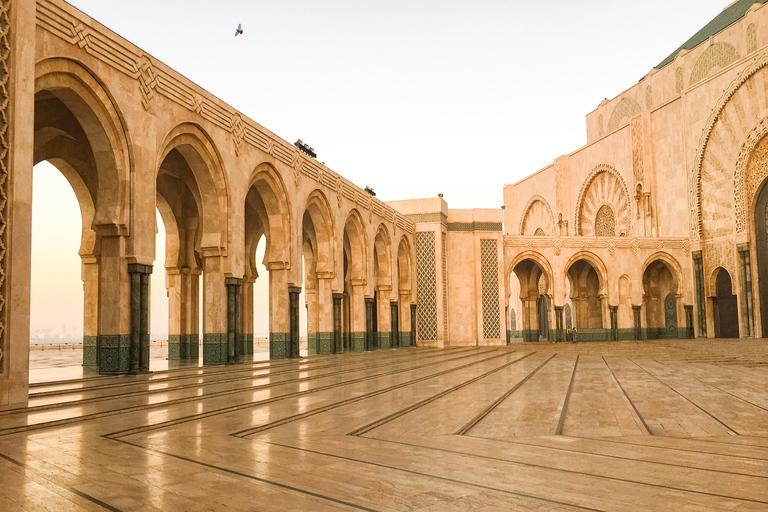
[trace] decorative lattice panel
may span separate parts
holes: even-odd
[[[417,300],[419,309],[417,319],[418,337],[422,340],[437,340],[437,316],[436,283],[435,238],[435,232],[418,232],[416,236],[417,260]]]
[[[447,265],[446,242],[446,232],[441,232],[441,258],[442,262],[441,266],[442,270],[442,287],[443,293],[442,293],[443,321],[443,332],[448,334],[448,317],[447,292],[448,288],[447,277]]]
[[[10,24],[9,19],[10,0],[0,0],[0,373],[3,373],[3,355],[7,346],[6,325],[7,310],[6,306],[7,296],[6,276],[8,244],[8,228],[9,156],[8,131],[9,121],[8,117],[9,103],[8,81],[9,73],[9,56],[10,52],[9,37]]]
[[[500,338],[500,317],[498,270],[497,240],[481,240],[481,264],[482,288],[483,332],[483,337],[487,339]]]
[[[615,237],[616,233],[616,221],[614,213],[611,207],[607,205],[603,205],[598,211],[595,220],[595,236]]]

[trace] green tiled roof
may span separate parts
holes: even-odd
[[[706,40],[713,35],[721,31],[742,18],[753,4],[758,3],[765,4],[768,0],[738,0],[724,10],[717,16],[681,46],[660,63],[656,68],[662,68],[674,60],[681,50],[690,50]]]

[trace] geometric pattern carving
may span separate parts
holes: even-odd
[[[616,222],[613,210],[609,205],[603,205],[598,211],[595,220],[595,236],[613,237],[616,236]]]
[[[745,233],[749,224],[747,220],[747,204],[751,204],[758,189],[768,175],[768,119],[764,119],[750,132],[746,142],[742,145],[736,165],[734,176],[734,205],[736,220],[736,233]]]
[[[121,38],[94,26],[86,26],[63,5],[50,1],[38,1],[37,6],[37,26],[52,35],[78,48],[83,52],[138,82],[142,97],[141,102],[144,109],[149,110],[155,97],[162,96],[225,131],[231,131],[231,122],[237,111],[187,79],[180,76],[141,52]],[[295,152],[294,147],[243,116],[242,131],[238,130],[235,137],[268,154],[290,167],[296,168],[292,158]],[[344,183],[344,196],[352,195],[351,200],[370,197],[365,192],[312,158],[300,156],[302,162],[301,173],[317,182],[325,176],[323,186],[333,188],[327,182],[335,177]],[[383,219],[401,226],[407,233],[415,233],[415,226],[401,214],[378,199],[373,200],[389,217],[381,215]],[[8,6],[8,0],[0,0],[0,5]]]
[[[498,268],[497,240],[481,240],[482,309],[483,313],[483,338],[490,339],[500,338],[500,330]]]
[[[442,296],[443,318],[443,332],[448,334],[448,320],[447,287],[447,262],[446,239],[446,232],[441,232],[442,279],[442,289],[443,291]]]
[[[519,231],[519,235],[534,235],[539,230],[543,231],[542,235],[549,236],[554,235],[554,215],[548,203],[542,196],[535,195],[531,197],[523,210]]]
[[[614,108],[608,122],[607,132],[609,133],[619,128],[624,120],[628,118],[631,118],[637,115],[641,112],[641,106],[634,99],[628,98],[622,98]]]
[[[710,141],[718,142],[719,135],[718,122],[722,118],[727,118],[741,129],[745,126],[756,126],[760,121],[759,110],[752,108],[754,101],[752,89],[746,91],[742,86],[758,72],[763,72],[768,63],[768,52],[763,51],[755,56],[727,88],[712,110],[699,141],[694,165],[689,176],[689,206],[692,241],[696,242],[700,240],[704,223],[702,203],[712,198],[717,199],[718,186],[722,192],[722,183],[711,183],[711,192],[705,191],[705,178],[711,180],[718,171],[704,173],[704,167],[711,165],[721,158],[733,156],[731,162],[737,159],[736,155],[709,155],[714,151]],[[732,132],[737,127],[732,125],[727,128],[728,136],[744,139],[749,134],[746,132],[742,134]],[[718,203],[707,204],[707,210]],[[720,211],[713,214],[718,215],[730,213]],[[713,213],[706,212],[710,218]],[[721,152],[723,148],[714,148]],[[706,194],[713,197],[704,197]]]
[[[653,91],[651,86],[646,87],[646,108],[649,110],[653,108]]]
[[[738,51],[730,43],[719,42],[713,44],[703,52],[696,62],[691,72],[690,83],[692,85],[704,79],[713,69],[724,67],[740,58]]]
[[[8,87],[10,46],[9,41],[9,31],[10,27],[9,16],[10,0],[0,0],[0,374],[3,374],[3,357],[7,349],[6,327],[7,323],[7,261],[8,247],[9,173],[9,139],[8,135],[9,117],[9,94]]]
[[[749,24],[746,31],[747,45],[747,52],[750,53],[757,50],[757,34],[756,28],[754,24]]]
[[[594,236],[595,221],[599,208],[609,204],[614,214],[615,228],[619,236],[628,236],[632,235],[631,208],[628,191],[623,179],[614,168],[606,165],[600,165],[593,170],[585,181],[578,198],[575,218],[576,236]]]
[[[631,133],[632,151],[634,187],[638,184],[642,184],[644,180],[644,143],[641,118],[637,117],[631,121]]]
[[[427,232],[417,232],[416,237],[417,267],[417,293],[418,313],[417,317],[418,337],[422,340],[437,340],[437,315],[436,290],[435,234],[432,230]]]
[[[678,93],[682,92],[684,85],[684,72],[681,66],[675,69],[675,88]]]

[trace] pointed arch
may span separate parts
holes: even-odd
[[[520,226],[518,231],[520,235],[535,235],[540,228],[545,236],[554,236],[555,217],[551,208],[545,198],[539,195],[534,195],[528,201],[524,209],[521,218]]]
[[[403,235],[398,246],[398,284],[400,292],[410,294],[413,286],[412,271],[412,246],[410,241],[406,235]]]
[[[333,235],[335,232],[334,220],[331,212],[330,205],[324,193],[318,189],[309,194],[304,211],[304,219],[310,218],[312,232],[311,236],[314,240],[315,263],[317,272],[332,273],[336,270],[335,259],[335,239]]]
[[[349,278],[357,284],[362,284],[366,282],[367,268],[368,243],[363,220],[361,215],[357,209],[351,209],[346,218],[344,228],[344,251],[348,254],[349,262]]]
[[[162,167],[169,157],[181,156],[191,172],[192,176],[181,176],[193,196],[202,220],[199,242],[201,248],[223,250],[227,247],[228,235],[228,209],[229,197],[224,168],[219,153],[208,134],[195,124],[183,123],[172,128],[164,139],[156,168],[156,179],[160,176]]]
[[[374,254],[378,269],[378,274],[374,276],[376,286],[390,288],[392,287],[392,253],[391,248],[392,244],[390,235],[386,225],[382,223],[378,226],[374,241]]]
[[[291,235],[293,222],[291,212],[291,207],[285,185],[279,172],[269,163],[262,163],[257,166],[252,173],[246,189],[245,202],[256,214],[260,222],[267,240],[267,249],[265,253],[265,264],[280,265],[289,268],[291,260]]]
[[[92,226],[115,226],[118,231],[127,234],[130,218],[130,172],[132,159],[130,138],[122,115],[105,85],[96,79],[96,75],[80,63],[64,58],[53,58],[39,61],[35,67],[35,117],[34,156],[33,165],[48,159],[68,176],[65,171],[72,169],[80,175],[94,206]],[[39,115],[41,110],[49,115]],[[81,189],[77,200],[85,190]],[[73,182],[70,175],[67,181]],[[68,167],[61,166],[63,161]],[[70,120],[75,120],[76,127]]]
[[[577,200],[574,223],[577,236],[592,236],[595,228],[595,219],[600,208],[607,204],[611,206],[614,213],[615,224],[618,236],[631,236],[633,232],[631,204],[627,186],[623,178],[617,170],[610,165],[600,164],[592,170],[583,184]]]

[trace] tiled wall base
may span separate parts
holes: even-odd
[[[410,331],[400,331],[399,334],[399,338],[400,346],[403,347],[410,347],[411,345],[410,335],[411,335]]]
[[[249,333],[239,335],[238,354],[246,356],[252,356],[254,352],[254,343],[253,334]]]
[[[123,334],[121,335],[102,335],[98,337],[98,358],[99,373],[127,373],[129,369],[130,345],[130,334]]]
[[[318,332],[320,333],[315,333],[317,341],[317,354],[322,355],[327,355],[332,353],[332,346],[333,332]]]
[[[199,356],[199,334],[185,334],[183,335],[169,335],[168,344],[168,359],[172,361],[191,360],[197,360]]]
[[[377,332],[377,338],[378,342],[377,345],[379,349],[387,349],[392,348],[391,341],[391,332]]]
[[[289,358],[290,354],[290,333],[270,333],[270,359],[280,359]]]
[[[228,348],[228,337],[227,333],[205,333],[203,336],[203,364],[221,364],[227,362]]]
[[[308,333],[307,338],[307,343],[308,355],[313,355],[317,354],[317,333]]]
[[[365,351],[366,332],[351,332],[350,335],[350,347],[352,351]]]
[[[98,365],[97,352],[97,336],[83,336],[83,360],[82,365],[95,367]]]
[[[687,329],[678,327],[677,329],[669,330],[665,328],[652,328],[642,329],[644,337],[644,339],[687,339]]]

